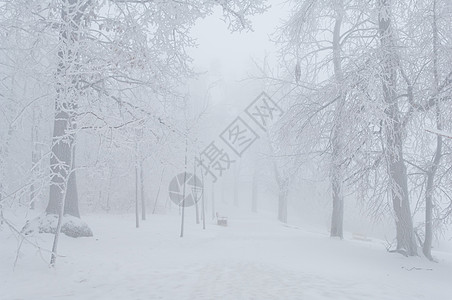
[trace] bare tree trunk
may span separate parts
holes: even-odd
[[[64,212],[65,206],[65,201],[62,201],[60,205],[58,215],[58,219],[55,234],[52,249],[50,264],[51,267],[54,267],[56,263],[57,254],[59,239],[60,236],[63,223]],[[67,180],[64,184],[62,193],[63,195],[62,199],[65,199],[65,197],[68,191],[68,183]]]
[[[434,179],[438,168],[441,157],[442,147],[442,137],[439,135],[437,135],[437,144],[435,153],[433,161],[431,166],[427,175],[426,191],[426,195],[425,228],[425,237],[423,245],[423,253],[429,260],[433,260],[431,252],[432,243],[433,239],[433,205]]]
[[[223,181],[221,185],[221,202],[223,203],[227,203],[225,193],[225,182]]]
[[[212,182],[211,199],[211,204],[212,220],[216,219],[215,218],[216,213],[215,210],[215,184],[213,183]]]
[[[278,186],[278,220],[284,223],[287,223],[287,211],[288,207],[287,198],[289,185],[291,178],[285,174],[281,174],[278,168],[278,164],[275,158],[273,158],[273,168],[274,172],[275,180]],[[272,157],[274,157],[275,153],[273,146],[269,137],[268,136],[269,147]]]
[[[67,202],[64,209],[64,214],[68,214],[76,217],[80,217],[78,206],[78,197],[76,183],[76,177],[75,172],[71,172],[71,160],[74,155],[73,145],[75,140],[75,126],[72,114],[62,111],[57,108],[57,113],[55,114],[55,118],[52,148],[50,160],[50,166],[52,174],[49,198],[49,202],[46,209],[46,214],[59,214],[60,207],[63,201]],[[64,200],[63,197],[63,189],[68,176],[71,176],[67,182],[68,186],[68,190]]]
[[[142,220],[146,220],[146,204],[144,192],[144,187],[143,168],[143,161],[141,161],[140,166],[140,184],[141,204]]]
[[[198,202],[196,200],[195,205],[195,212],[196,224],[199,224],[200,223],[199,208]]]
[[[287,223],[288,216],[287,212],[288,208],[288,180],[282,180],[279,186],[278,211],[278,220],[284,223]]]
[[[343,18],[343,9],[344,9],[342,1],[338,1],[335,5],[335,13],[336,13],[334,30],[333,35],[333,58],[335,77],[337,88],[339,92],[335,114],[334,126],[332,136],[332,161],[331,174],[332,194],[333,206],[331,224],[330,236],[343,238],[343,218],[344,210],[343,187],[343,153],[342,140],[343,130],[342,126],[343,118],[343,111],[345,103],[344,81],[343,77],[342,66],[341,47],[340,43],[342,22]]]
[[[234,192],[234,206],[238,207],[239,203],[238,198],[239,180],[238,181],[240,171],[239,168],[238,163],[234,164],[234,188],[233,186]]]
[[[135,163],[135,214],[136,224],[136,228],[139,228],[139,188],[139,184],[138,183],[139,179],[138,162],[136,158]]]
[[[76,173],[74,169],[75,163],[76,162],[75,157],[76,146],[74,145],[72,148],[72,164],[71,173],[68,180],[67,192],[66,193],[64,209],[64,213],[67,214],[80,218],[78,196],[78,192],[76,178]]]
[[[74,157],[75,149],[76,112],[80,93],[78,68],[79,70],[79,54],[77,50],[80,38],[80,33],[85,12],[90,1],[72,0],[64,0],[61,13],[62,25],[60,31],[60,48],[58,54],[59,62],[57,72],[57,98],[55,102],[55,115],[52,145],[50,160],[50,166],[52,174],[50,187],[49,202],[46,211],[47,214],[58,214],[63,201],[65,201],[64,210],[64,214],[68,214],[76,217],[80,217],[78,205],[78,198],[76,182],[76,175],[72,167],[71,161]],[[67,180],[67,190],[64,200],[62,191]]]
[[[332,176],[332,185],[333,207],[331,223],[330,236],[335,237],[343,238],[343,223],[344,205],[342,189],[342,173],[339,166],[333,165]]]
[[[201,177],[203,189],[202,190],[202,196],[201,201],[202,201],[201,205],[202,213],[203,229],[205,230],[206,229],[205,216],[205,186],[204,175],[202,171],[201,172]]]
[[[425,230],[425,237],[423,245],[423,253],[428,259],[434,261],[431,252],[433,237],[433,210],[434,204],[433,200],[434,186],[434,181],[440,162],[442,154],[442,135],[436,135],[436,150],[430,167],[427,174],[426,193]],[[437,23],[436,0],[433,1],[433,21],[432,25],[433,41],[433,72],[435,88],[436,90],[438,87],[439,80],[438,69],[438,32]],[[438,130],[442,130],[442,121],[440,105],[436,100],[435,107],[436,127]]]
[[[113,172],[113,168],[111,166],[110,169],[109,180],[107,193],[106,206],[107,213],[109,213],[110,209],[111,209],[110,204],[110,196],[112,185]]]
[[[258,192],[258,175],[257,166],[255,166],[252,182],[252,212],[257,212]]]
[[[10,150],[10,142],[12,138],[14,131],[13,125],[14,124],[10,123],[5,137],[0,136],[0,138],[3,138],[0,143],[0,201],[1,201],[6,194],[7,186],[7,173],[6,175],[8,165]],[[11,75],[11,86],[14,87],[16,86],[15,81],[15,75]],[[12,99],[15,99],[14,91],[11,96]],[[0,202],[0,210],[2,207]]]
[[[396,76],[397,60],[392,24],[391,7],[391,0],[379,0],[379,31],[381,44],[381,48],[383,53],[382,66],[382,74],[383,94],[387,107],[385,111],[386,115],[386,120],[384,124],[386,137],[386,148],[385,153],[388,166],[389,183],[391,192],[396,225],[397,251],[409,256],[413,256],[417,255],[417,246],[414,234],[408,191],[407,172],[403,156],[403,129],[400,117],[400,111],[398,105],[396,93],[397,80]]]
[[[161,174],[161,178],[158,189],[155,199],[153,210],[152,214],[154,214],[156,210],[157,202],[158,202],[159,194],[160,192],[163,179],[164,171],[166,169],[163,169]]]
[[[188,142],[187,135],[186,133],[185,140],[185,149],[184,168],[184,176],[183,191],[183,195],[181,211],[181,228],[180,237],[182,238],[184,235],[184,228],[185,210],[185,206],[186,188],[187,164],[187,160]]]
[[[0,141],[0,225],[3,224],[3,207],[2,203],[4,191],[4,187],[3,182],[5,179],[5,171],[4,173],[6,163],[5,150],[4,152],[3,146]]]
[[[198,224],[200,223],[199,210],[198,201],[196,201],[198,196],[197,194],[197,190],[195,188],[195,210],[196,224]],[[196,164],[194,164],[194,169],[195,183],[195,187],[196,185]]]
[[[35,181],[38,174],[40,170],[39,165],[40,156],[38,144],[38,128],[39,120],[41,116],[37,119],[36,114],[37,107],[33,107],[32,120],[31,137],[32,149],[32,166],[31,168],[33,176],[32,180]],[[35,209],[36,197],[36,189],[34,181],[30,187],[30,209]]]

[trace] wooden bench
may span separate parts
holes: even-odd
[[[217,211],[216,215],[217,219],[217,225],[227,227],[228,223],[228,221],[227,223],[228,218],[224,216],[220,216]]]

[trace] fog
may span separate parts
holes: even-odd
[[[448,282],[452,269],[452,167],[452,21],[450,0],[407,1],[213,1],[164,1],[23,0],[0,2],[0,299],[275,299],[448,299],[452,291]]]

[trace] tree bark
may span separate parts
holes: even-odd
[[[258,203],[257,205],[258,199],[258,178],[257,163],[253,174],[252,185],[252,212],[256,213],[257,211]]]
[[[239,182],[239,175],[240,171],[239,167],[236,162],[236,164],[234,164],[234,179],[233,183],[234,187],[233,186],[234,198],[234,206],[237,207],[239,206],[238,196]]]
[[[57,97],[55,101],[55,113],[52,146],[50,158],[51,178],[49,201],[46,211],[47,214],[58,214],[60,207],[64,205],[64,214],[68,214],[76,217],[80,217],[78,205],[78,197],[76,181],[76,173],[71,162],[75,157],[75,146],[76,114],[78,102],[78,98],[80,97],[79,78],[78,70],[80,66],[80,56],[77,50],[80,42],[80,37],[86,10],[91,1],[71,0],[66,0],[62,2],[61,18],[62,22],[60,32],[60,48],[58,52],[58,56],[59,62],[56,74],[57,78],[56,91],[57,89]],[[67,181],[67,192],[64,194],[65,185]]]
[[[211,190],[211,206],[212,220],[214,220],[216,215],[215,208],[215,185],[216,184],[212,183]]]
[[[433,196],[435,187],[434,186],[434,181],[440,162],[442,155],[442,135],[436,135],[436,150],[430,167],[427,174],[426,192],[425,199],[426,203],[425,218],[425,237],[423,245],[423,253],[429,260],[434,261],[433,257],[431,253],[433,238],[433,211],[434,203]],[[433,41],[433,73],[435,89],[435,95],[438,87],[439,80],[438,69],[438,32],[437,23],[436,0],[433,3],[433,21],[432,25]],[[435,109],[436,129],[442,130],[442,120],[440,104],[436,100],[435,105]]]
[[[340,168],[341,167],[333,166],[332,177],[332,188],[333,206],[331,223],[330,236],[335,237],[343,238],[343,223],[344,205],[342,189],[342,178]]]
[[[195,205],[195,218],[196,224],[199,224],[200,223],[199,208],[198,202],[196,200]]]
[[[195,203],[195,212],[196,224],[199,224],[200,222],[199,210],[198,201],[196,201],[198,198],[197,192],[195,189],[195,198],[196,196]],[[194,173],[193,173],[195,177],[195,186],[196,184],[196,164],[194,167]],[[201,172],[202,174],[202,171]]]
[[[41,114],[39,112],[39,118],[36,117],[36,110],[38,110],[38,106],[33,108],[32,119],[31,137],[32,149],[32,166],[31,168],[33,176],[33,182],[30,187],[30,209],[35,209],[36,199],[36,191],[35,182],[40,171],[39,164],[39,160],[41,159],[39,151],[38,143],[38,139],[39,133],[38,135],[39,121],[37,121],[41,118]]]
[[[427,175],[426,192],[426,208],[425,215],[425,237],[423,245],[423,253],[428,259],[433,261],[433,257],[431,253],[432,244],[433,238],[433,209],[434,205],[433,201],[434,185],[434,179],[440,162],[442,150],[442,137],[439,135],[437,135],[437,144],[435,153],[433,161],[431,166]]]
[[[140,166],[140,191],[141,196],[142,220],[146,220],[146,204],[144,192],[144,186],[143,167],[143,161],[141,161]]]
[[[391,10],[391,0],[378,0],[379,16],[378,20],[381,49],[383,53],[382,62],[382,77],[383,95],[386,106],[385,112],[386,118],[384,125],[386,137],[386,148],[385,153],[388,166],[389,186],[391,193],[393,208],[395,212],[397,251],[409,256],[413,256],[417,255],[417,246],[414,234],[408,191],[407,172],[403,156],[403,129],[400,117],[400,110],[398,105],[396,92],[397,82],[396,70],[397,66],[397,57],[393,33]]]
[[[333,206],[331,223],[330,236],[343,238],[343,216],[344,210],[343,187],[343,152],[342,141],[343,129],[342,125],[343,119],[343,112],[346,99],[344,89],[344,81],[342,67],[342,63],[340,39],[341,29],[343,17],[343,5],[342,1],[337,1],[335,9],[335,23],[333,35],[333,60],[336,84],[339,95],[335,112],[334,126],[332,136],[332,163],[331,174],[332,194]]]
[[[135,213],[136,223],[135,221],[136,228],[139,228],[139,182],[138,184],[139,179],[138,162],[136,158],[135,165]]]
[[[71,160],[74,155],[73,151],[75,138],[75,125],[70,113],[57,109],[55,116],[52,149],[50,159],[50,166],[52,175],[50,188],[49,201],[46,210],[46,214],[59,214],[59,210],[64,201],[66,202],[64,212],[64,214],[68,214],[76,217],[80,217],[78,206],[78,198],[76,182],[76,174],[71,168]],[[63,197],[65,187],[68,191],[64,200]],[[67,188],[65,186],[67,181]]]
[[[278,220],[284,223],[287,223],[288,217],[288,212],[287,214],[288,206],[288,182],[286,181],[282,181],[279,186],[278,210]]]

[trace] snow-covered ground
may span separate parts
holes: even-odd
[[[63,236],[60,243],[57,265],[55,269],[48,268],[49,253],[37,250],[24,242],[15,268],[14,264],[18,242],[16,238],[5,226],[0,232],[0,300],[22,299],[33,300],[64,299],[118,299],[122,300],[147,299],[327,299],[436,299],[452,299],[452,253],[433,252],[440,263],[432,263],[421,257],[406,258],[398,254],[388,254],[382,241],[376,240],[369,241],[355,240],[350,237],[343,240],[330,239],[325,232],[282,225],[267,218],[254,216],[229,218],[229,227],[219,227],[209,221],[205,231],[188,215],[184,239],[179,237],[180,221],[178,216],[151,215],[138,229],[134,228],[134,216],[102,215],[93,215],[84,217],[94,231],[94,238],[75,239]],[[45,248],[50,248],[52,239],[51,234],[42,234],[32,239]]]

